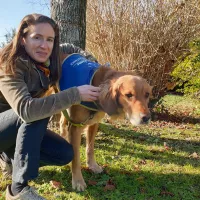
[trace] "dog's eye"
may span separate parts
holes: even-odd
[[[127,96],[125,97],[129,98],[133,97],[133,94],[129,93],[125,95]]]
[[[146,93],[145,94],[145,98],[148,98],[150,94],[148,92]]]

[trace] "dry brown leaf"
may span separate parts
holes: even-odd
[[[140,171],[140,169],[139,165],[134,165],[133,167],[135,171]]]
[[[89,180],[88,183],[88,185],[97,185],[97,182],[92,180]]]
[[[139,164],[144,165],[147,163],[146,160],[141,160],[140,159]]]
[[[108,191],[115,190],[115,186],[113,185],[108,185],[108,184],[104,187],[104,191],[107,191],[110,190]]]
[[[110,191],[115,189],[116,188],[115,185],[112,180],[109,179],[107,182],[105,188],[104,186],[104,191],[108,191],[109,190]]]
[[[169,196],[173,197],[174,195],[174,194],[168,191],[161,191],[160,194],[162,196]]]
[[[106,168],[110,165],[106,164],[105,164],[101,167]]]
[[[193,154],[189,155],[190,158],[198,159],[200,157],[195,151]]]
[[[144,177],[141,176],[136,179],[137,180],[140,182],[143,182],[144,181]]]
[[[140,193],[144,194],[145,192],[146,194],[146,190],[143,186],[141,189],[140,187]]]
[[[165,150],[171,150],[171,148],[166,144],[168,143],[164,142],[164,146]]]
[[[51,180],[50,183],[51,186],[56,189],[60,189],[61,187],[61,183],[53,180]]]
[[[82,166],[81,169],[85,171],[93,173],[91,169],[88,169],[90,168],[86,166]]]
[[[131,171],[123,170],[119,172],[121,173],[119,174],[131,175]]]

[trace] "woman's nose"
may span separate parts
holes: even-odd
[[[48,44],[46,40],[43,40],[40,45],[42,48],[48,48]]]

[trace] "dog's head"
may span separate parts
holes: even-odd
[[[101,92],[100,99],[100,104],[105,112],[109,115],[111,116],[115,115],[119,115],[124,112],[126,116],[130,121],[133,125],[137,125],[141,124],[146,123],[150,120],[150,112],[148,107],[149,99],[152,93],[152,88],[146,81],[146,80],[138,76],[129,75],[125,75],[115,80],[106,88],[106,86],[104,85]]]

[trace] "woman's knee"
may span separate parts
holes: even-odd
[[[29,155],[31,155],[35,156],[39,156],[41,148],[41,143],[46,132],[48,121],[48,119],[42,119],[44,120],[40,120],[33,122],[29,123],[25,123],[25,122],[19,127],[17,136],[16,143],[15,153],[26,154],[28,151]]]
[[[72,145],[70,144],[63,138],[58,134],[48,129],[46,132],[46,133],[41,144],[41,161],[49,165],[65,165],[72,161],[74,156],[74,153]]]
[[[68,143],[66,146],[67,147],[63,147],[60,155],[59,165],[65,165],[69,163],[73,160],[74,156],[73,146],[72,145]]]

